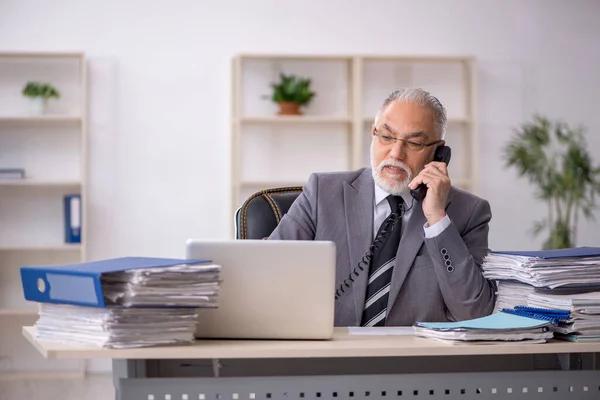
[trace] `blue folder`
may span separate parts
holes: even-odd
[[[71,195],[64,196],[63,204],[64,210],[64,229],[65,243],[82,243],[82,238],[81,234],[82,230],[82,223],[81,194],[73,194]]]
[[[513,255],[518,256],[535,257],[545,259],[565,258],[584,257],[596,257],[600,256],[600,248],[596,247],[574,247],[576,248],[571,248],[551,250],[531,251],[494,251],[491,253],[498,254]]]
[[[66,265],[34,266],[25,266],[20,268],[21,278],[23,290],[26,300],[39,302],[78,305],[98,307],[106,307],[101,279],[103,274],[144,268],[165,267],[187,264],[199,264],[210,263],[210,260],[200,260],[161,258],[135,257],[124,257],[120,258]]]
[[[550,326],[550,321],[541,321],[541,320],[502,312],[498,312],[493,314],[486,316],[469,320],[454,322],[417,322],[415,326],[437,330],[507,330],[532,329]]]

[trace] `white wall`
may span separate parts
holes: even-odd
[[[537,110],[555,118],[588,125],[590,149],[599,162],[600,122],[598,115],[600,84],[597,73],[600,62],[600,1],[514,0],[500,2],[491,0],[411,1],[304,0],[293,3],[276,0],[150,1],[4,0],[0,2],[0,50],[84,50],[89,57],[92,87],[91,120],[90,257],[95,258],[130,255],[184,256],[184,241],[190,237],[227,237],[232,221],[229,211],[229,147],[230,59],[237,53],[351,53],[451,55],[473,55],[479,60],[479,111],[481,195],[491,202],[494,215],[489,241],[493,249],[522,249],[540,245],[528,235],[532,220],[543,217],[546,210],[536,202],[527,183],[503,167],[500,151],[514,127]],[[579,245],[595,245],[597,223],[582,224]]]

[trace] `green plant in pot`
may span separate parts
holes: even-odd
[[[45,113],[48,99],[55,98],[60,98],[60,92],[55,87],[48,83],[34,81],[30,81],[22,88],[22,95],[30,99],[30,112],[35,115],[40,115]]]
[[[272,101],[279,105],[279,115],[302,115],[300,108],[309,104],[312,99],[316,94],[310,90],[311,79],[299,77],[295,75],[286,75],[282,73],[280,76],[280,81],[270,85],[273,88]]]
[[[536,115],[532,122],[526,122],[515,131],[516,135],[511,139],[504,149],[507,166],[516,168],[520,176],[527,177],[530,183],[536,187],[536,197],[544,201],[548,207],[548,214],[545,219],[534,223],[533,231],[534,236],[547,231],[547,236],[543,244],[543,249],[555,249],[575,247],[577,227],[580,214],[589,219],[593,219],[593,212],[596,206],[596,196],[600,191],[600,168],[593,165],[583,133],[584,128],[571,128],[566,123],[552,121],[541,115]]]

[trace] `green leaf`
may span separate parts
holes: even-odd
[[[273,88],[272,101],[276,103],[285,102],[295,102],[301,105],[308,105],[315,95],[310,89],[311,80],[293,75],[286,75],[283,73],[279,73],[280,81],[277,83],[273,83],[269,86]]]
[[[577,227],[572,224],[579,219],[576,214],[580,213],[589,219],[593,219],[593,215],[597,205],[595,196],[600,193],[600,166],[594,165],[585,140],[583,127],[572,128],[566,123],[552,121],[541,115],[534,115],[533,120],[522,124],[514,130],[514,134],[505,145],[503,149],[506,166],[515,169],[520,177],[526,178],[534,189],[535,196],[552,206],[553,223],[551,227],[548,221],[538,221],[533,224],[532,233],[537,236],[544,230],[548,231],[548,236],[544,243],[544,248],[562,248],[576,245],[572,242],[573,233]]]
[[[22,95],[31,98],[42,97],[40,98],[48,99],[53,97],[58,98],[60,97],[60,92],[54,87],[51,84],[34,81],[28,81],[22,90]]]

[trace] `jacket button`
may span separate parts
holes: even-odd
[[[449,254],[445,254],[443,258],[445,259],[443,260],[449,260],[450,258]]]
[[[452,265],[448,265],[450,266],[446,266],[448,267],[446,268],[448,272],[452,272],[454,271],[454,267]]]
[[[449,267],[453,264],[452,263],[451,260],[446,260],[445,263],[446,266]]]
[[[441,254],[444,255],[446,255],[448,252],[446,248],[442,248],[441,250]]]

